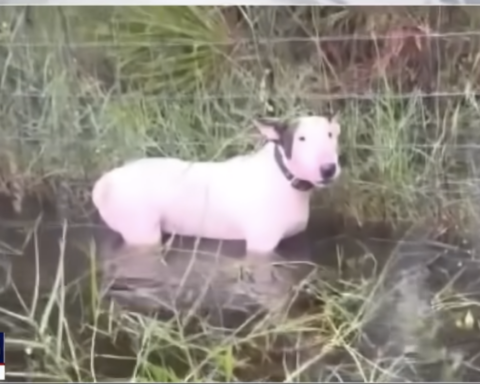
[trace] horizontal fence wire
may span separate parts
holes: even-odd
[[[360,150],[370,150],[390,152],[395,149],[413,152],[414,151],[429,150],[443,148],[449,148],[464,151],[480,151],[480,141],[477,143],[456,143],[441,141],[439,137],[439,143],[427,143],[411,142],[397,143],[389,145],[384,145],[376,143],[374,144],[349,143],[349,148]],[[33,133],[31,137],[26,136],[12,136],[7,134],[2,136],[1,140],[5,142],[14,143],[18,142],[23,143],[37,143],[45,137],[37,137]],[[53,137],[54,142],[61,145],[73,144],[78,143],[78,137],[73,138],[57,137]],[[206,143],[202,140],[194,140],[182,139],[181,145],[187,147],[196,147]],[[250,134],[246,132],[240,138],[251,140],[256,139],[261,140],[260,134]],[[94,137],[92,138],[84,137],[81,140],[86,143],[94,143],[98,140]],[[157,126],[155,128],[161,128]]]
[[[402,32],[398,34],[389,34],[385,35],[373,33],[371,34],[356,34],[338,35],[303,37],[299,36],[285,37],[273,37],[243,38],[227,39],[223,41],[209,41],[195,40],[195,44],[218,46],[236,44],[271,44],[294,43],[309,43],[367,41],[376,41],[397,40],[411,38],[426,40],[431,39],[451,39],[480,37],[480,31],[442,32],[441,33],[424,31],[424,33],[414,32]],[[140,41],[122,41],[120,42],[104,40],[100,41],[71,41],[68,43],[72,46],[82,48],[97,47],[101,48],[110,46],[137,47],[174,46],[179,45],[192,44],[192,39],[172,38],[163,40],[160,38],[155,38],[155,42],[148,39]],[[7,46],[14,47],[58,47],[60,42],[48,41],[10,41]]]
[[[433,92],[429,93],[423,92],[411,92],[399,94],[382,92],[350,93],[316,93],[297,95],[294,97],[302,100],[324,101],[345,100],[370,100],[375,101],[376,99],[395,100],[425,99],[444,98],[475,98],[480,96],[480,92],[468,88],[463,92]],[[164,96],[166,95],[142,95],[142,100],[147,101],[160,101],[165,100],[169,101],[194,100],[243,100],[252,98],[252,93],[247,93],[243,94],[226,94],[216,95],[206,94],[190,95],[184,94]],[[50,99],[56,97],[39,93],[14,92],[9,94],[13,98],[25,98]],[[128,94],[110,95],[109,98],[113,100],[138,100],[140,94],[136,92]],[[69,99],[79,99],[84,100],[93,99],[96,97],[64,95]],[[281,93],[270,97],[271,100],[289,98],[293,95],[285,93],[282,97]]]

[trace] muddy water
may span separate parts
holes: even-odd
[[[103,280],[97,280],[104,301],[112,299],[121,306],[149,312],[170,306],[191,308],[194,294],[205,287],[199,307],[207,309],[206,315],[225,326],[233,326],[252,310],[266,307],[312,271],[311,265],[298,266],[299,261],[342,271],[343,277],[379,275],[378,285],[369,299],[365,324],[357,348],[377,366],[368,379],[377,381],[422,380],[478,380],[476,355],[480,352],[480,342],[477,338],[478,331],[455,329],[438,320],[434,311],[435,293],[443,289],[455,278],[451,288],[468,295],[473,301],[479,286],[480,269],[470,246],[457,241],[447,245],[433,233],[421,227],[393,231],[382,225],[346,228],[331,221],[313,219],[306,233],[282,243],[278,251],[278,261],[289,261],[289,268],[279,267],[270,281],[247,277],[242,285],[234,284],[224,271],[217,276],[210,273],[243,258],[244,243],[221,243],[209,241],[199,244],[190,239],[174,239],[169,244],[171,251],[160,263],[158,255],[114,251],[118,238],[90,222],[60,223],[51,209],[35,207],[18,216],[13,214],[8,205],[0,205],[1,292],[0,297],[0,327],[7,332],[7,339],[34,339],[36,331],[33,326],[5,312],[27,316],[33,300],[38,297],[37,318],[43,313],[55,283],[68,287],[64,306],[71,330],[80,329],[85,320],[85,294],[91,285],[90,273],[94,264],[97,272],[103,267]],[[309,371],[310,380],[363,380],[348,358],[341,356],[333,362],[323,361]],[[22,380],[35,359],[35,351],[31,358],[19,344],[7,344],[9,380]],[[108,357],[98,357],[95,362],[99,377],[124,378],[131,376],[134,365]],[[115,343],[107,340],[98,344],[97,353],[111,356],[132,354],[127,342],[117,339]],[[102,242],[98,252],[88,252],[93,237]],[[212,256],[203,259],[199,250],[220,255],[212,265]],[[419,331],[418,322],[428,324],[429,332]],[[54,330],[59,317],[56,311],[50,322]],[[59,263],[62,267],[63,280],[57,282]],[[191,251],[195,247],[197,256],[192,264]],[[188,280],[178,278],[190,270]],[[43,217],[38,219],[41,210]]]

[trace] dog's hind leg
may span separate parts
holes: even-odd
[[[160,221],[155,213],[144,208],[136,206],[138,207],[123,207],[109,210],[106,222],[109,227],[120,234],[127,245],[136,246],[149,246],[160,245],[162,233],[161,235]]]

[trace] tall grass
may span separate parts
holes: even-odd
[[[90,21],[82,30],[73,16],[75,11],[49,12],[47,25],[44,11],[35,10],[37,17],[32,25],[27,25],[17,10],[16,27],[3,32],[2,117],[4,152],[12,169],[3,171],[7,180],[14,173],[22,175],[14,178],[27,189],[46,176],[54,174],[90,180],[107,168],[131,158],[148,155],[175,156],[191,159],[220,159],[252,149],[258,141],[251,124],[254,117],[265,113],[265,98],[260,87],[266,55],[254,47],[253,53],[260,55],[252,60],[218,49],[235,45],[229,31],[234,29],[220,11],[207,8],[175,7],[167,10],[140,7],[114,11],[111,24]],[[275,114],[284,117],[307,113],[323,113],[327,110],[339,109],[342,126],[342,149],[346,169],[341,181],[331,192],[336,212],[359,221],[407,221],[444,212],[455,215],[464,213],[458,203],[458,186],[464,182],[468,169],[459,159],[455,144],[469,135],[478,117],[477,103],[466,92],[465,99],[441,100],[441,109],[420,95],[407,100],[398,98],[395,90],[388,85],[378,88],[378,94],[370,100],[351,101],[348,105],[334,104],[315,89],[332,83],[317,65],[294,65],[269,57],[270,65],[275,75],[273,85],[266,90],[275,105]],[[97,68],[106,60],[118,76],[107,86]],[[107,47],[101,60],[81,42],[93,35],[99,38],[92,47]],[[215,84],[199,83],[198,78],[205,80],[215,74]],[[131,79],[137,75],[145,79],[126,84],[123,75]],[[174,92],[168,87],[178,85],[183,91]],[[220,73],[213,61],[225,68]],[[182,69],[180,74],[171,72],[171,68]],[[192,28],[184,28],[182,23],[190,23]]]

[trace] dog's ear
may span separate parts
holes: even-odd
[[[268,140],[274,142],[281,142],[284,134],[288,131],[289,127],[286,123],[276,119],[264,118],[259,118],[254,120],[254,124],[262,135]]]
[[[341,130],[341,128],[339,122],[339,113],[338,110],[335,114],[330,117],[330,121],[333,129],[334,130],[334,134],[338,136],[340,134]]]

